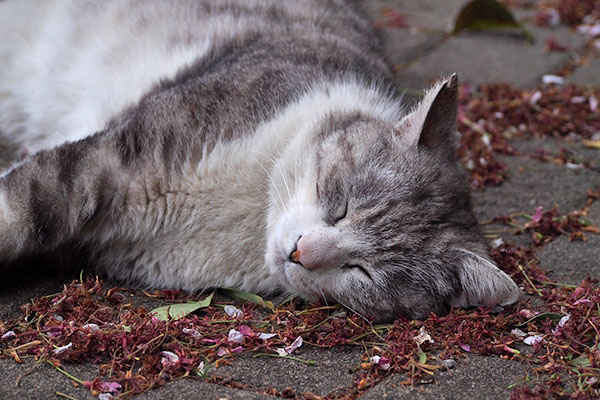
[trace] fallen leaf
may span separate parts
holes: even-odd
[[[214,292],[201,301],[182,303],[173,304],[159,307],[151,311],[158,320],[167,321],[169,317],[174,320],[180,319],[190,313],[195,311],[199,309],[208,307],[211,303],[214,293]]]
[[[516,20],[508,8],[502,4],[495,0],[474,0],[464,5],[456,19],[453,34],[463,30],[473,30],[478,31],[487,30],[510,29],[519,31],[528,40],[532,40],[532,34],[525,29]]]
[[[592,148],[600,149],[600,140],[585,140],[585,139],[581,142],[585,145],[584,146]]]
[[[219,288],[220,291],[229,296],[236,299],[253,303],[266,307],[270,309],[274,309],[274,304],[270,301],[266,301],[261,297],[255,294],[250,293],[230,288]]]

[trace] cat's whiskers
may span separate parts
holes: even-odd
[[[276,160],[275,165],[279,171],[286,189],[290,202],[292,201],[292,197],[285,172],[284,167],[283,169],[282,163],[283,157],[280,151],[278,149],[278,152],[279,158]]]
[[[298,167],[300,159],[300,153],[297,152],[295,157],[294,166],[294,193],[298,194],[298,181],[299,183]],[[300,204],[297,194],[295,197],[296,206],[298,211],[301,209]]]
[[[277,209],[280,214],[283,207],[283,199],[281,194],[271,174],[258,158],[254,159],[257,163],[263,170],[271,182],[274,188],[278,198],[279,202],[276,202]]]
[[[329,313],[329,306],[326,296],[325,296],[323,291],[319,286],[319,290],[327,307],[328,315]]]
[[[373,327],[372,323],[364,316],[347,305],[338,299],[337,302],[352,312],[356,314],[364,320],[372,327]]]

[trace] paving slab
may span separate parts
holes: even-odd
[[[406,17],[407,29],[380,26],[386,53],[393,64],[405,66],[396,73],[399,84],[406,89],[419,90],[442,75],[458,71],[461,80],[476,83],[503,81],[526,88],[538,85],[543,74],[553,72],[572,59],[569,53],[543,53],[545,39],[552,37],[574,49],[582,49],[584,37],[563,26],[551,29],[527,26],[537,39],[532,45],[511,35],[465,32],[446,39],[447,34],[460,8],[468,0],[362,0],[374,22],[379,24],[384,8],[395,9]],[[236,389],[193,379],[179,380],[136,397],[140,399],[249,399],[272,398],[258,392],[270,388],[284,390],[290,386],[296,394],[309,393],[324,395],[351,384],[362,355],[362,349],[357,347],[328,350],[304,346],[298,350],[297,357],[318,362],[315,366],[277,358],[254,358],[252,354],[241,354],[230,364],[211,370],[209,377],[228,376],[230,381],[244,385],[245,389]],[[550,208],[557,203],[561,212],[568,212],[581,207],[586,198],[586,189],[600,189],[600,172],[584,169],[574,169],[525,157],[503,156],[501,160],[508,165],[509,177],[502,186],[489,188],[473,193],[475,212],[480,221],[522,210],[531,212],[539,205]],[[518,363],[493,357],[471,356],[457,362],[455,369],[435,374],[434,383],[411,388],[400,384],[405,378],[401,375],[394,375],[379,385],[366,391],[362,399],[461,399],[468,398],[505,399],[510,397],[510,385],[522,380],[529,372]],[[0,360],[0,399],[55,399],[57,390],[78,399],[95,399],[87,389],[74,387],[71,380],[47,364],[41,365],[25,376],[34,364],[30,359],[19,365],[10,359]],[[588,274],[600,278],[600,237],[589,235],[587,242],[569,242],[568,237],[559,237],[536,253],[543,267],[549,270],[551,277],[565,283],[577,283]],[[60,291],[62,284],[78,277],[80,270],[57,273],[50,270],[29,271],[16,269],[0,281],[0,320],[20,317],[20,306],[34,296],[46,295]],[[540,148],[550,151],[559,151],[561,147],[568,148],[583,159],[600,161],[599,151],[586,148],[578,143],[555,138],[514,140],[512,146],[525,153],[532,154]],[[577,69],[566,81],[586,85],[600,86],[600,65],[596,59]],[[91,379],[97,374],[97,365],[67,365],[66,370],[81,379]],[[595,204],[588,217],[592,222],[600,223],[600,204]],[[505,234],[505,238],[531,244],[527,236]],[[145,298],[136,296],[135,301],[149,308],[155,303]],[[19,387],[14,383],[23,375]]]
[[[448,400],[469,399],[504,400],[510,398],[510,385],[520,382],[527,375],[527,370],[520,364],[516,362],[493,357],[470,356],[466,359],[458,362],[456,368],[436,374],[433,383],[411,387],[401,383],[406,379],[401,375],[394,375],[387,380],[365,393],[361,398],[365,400],[385,399],[396,400],[412,400],[431,399]]]
[[[0,359],[0,399],[21,399],[40,400],[55,399],[59,398],[58,392],[68,395],[79,400],[90,399],[99,399],[87,389],[82,387],[75,387],[71,379],[58,371],[47,363],[42,363],[36,366],[36,361],[26,358],[22,364],[17,364],[13,359]],[[67,372],[82,380],[91,380],[97,375],[98,367],[94,365],[84,364],[66,364],[64,367]]]
[[[461,8],[468,0],[447,0],[441,8],[439,1],[434,0],[418,1],[404,0],[394,1],[386,0],[368,1],[362,0],[361,3],[379,30],[384,40],[385,51],[388,59],[392,65],[401,65],[424,55],[442,43],[446,38],[453,25],[454,19]],[[406,26],[400,27],[386,24],[385,11],[391,11],[399,14]]]
[[[540,265],[549,273],[549,277],[561,283],[577,285],[585,278],[600,279],[600,235],[586,234],[586,241],[570,241],[568,237],[562,236],[547,244],[541,249],[536,254],[540,261]],[[600,203],[595,203],[591,208],[589,213],[586,217],[591,223],[600,225]]]
[[[398,80],[409,88],[415,89],[420,87],[432,77],[451,74],[457,72],[461,81],[479,84],[490,82],[509,82],[515,86],[525,88],[533,87],[541,83],[541,76],[555,71],[572,59],[568,53],[544,52],[544,44],[548,38],[557,37],[560,42],[573,48],[581,48],[584,43],[583,37],[565,27],[550,29],[527,26],[536,39],[533,44],[513,35],[505,34],[462,32],[449,38],[440,46],[397,72]]]
[[[159,388],[151,390],[134,398],[137,400],[162,400],[166,399],[173,400],[203,399],[220,400],[249,400],[272,399],[277,399],[277,397],[241,389],[237,389],[214,384],[207,383],[201,380],[186,378],[169,383]]]
[[[355,372],[360,366],[363,350],[360,346],[326,349],[305,346],[294,352],[294,356],[306,360],[314,361],[317,365],[310,365],[282,358],[266,357],[255,358],[253,354],[247,353],[239,355],[231,365],[224,365],[209,372],[209,374],[218,376],[227,375],[234,381],[243,383],[254,389],[262,389],[275,388],[282,391],[291,386],[296,394],[311,393],[322,396],[332,393],[339,389],[352,386]]]
[[[567,82],[584,86],[600,87],[600,58],[594,58],[588,63],[578,67],[572,74],[568,76],[566,80]]]

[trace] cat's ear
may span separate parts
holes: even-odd
[[[458,76],[454,74],[447,79],[441,80],[426,92],[423,98],[412,111],[396,124],[396,134],[400,139],[403,145],[426,147],[432,149],[450,150],[453,155],[457,142],[456,125],[458,98]]]
[[[491,262],[470,251],[461,249],[456,252],[458,259],[458,275],[461,287],[456,296],[451,300],[450,305],[457,307],[482,306],[507,305],[516,302],[520,296],[520,290],[510,277]]]

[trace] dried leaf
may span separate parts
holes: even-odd
[[[266,301],[261,297],[255,294],[250,293],[230,288],[220,288],[218,289],[228,296],[236,299],[253,303],[266,307],[270,309],[274,309],[274,304],[270,301]]]
[[[456,33],[462,30],[473,30],[478,31],[487,30],[512,29],[520,32],[526,39],[531,40],[533,36],[518,23],[510,11],[502,4],[494,0],[473,0],[465,5],[461,10],[456,20],[453,33]]]
[[[598,149],[600,149],[600,140],[582,140],[583,144],[587,147]]]
[[[158,307],[151,311],[157,319],[162,321],[166,321],[170,318],[174,320],[182,318],[188,314],[193,312],[199,309],[208,307],[211,303],[214,293],[214,292],[201,301],[194,302],[180,303]]]

